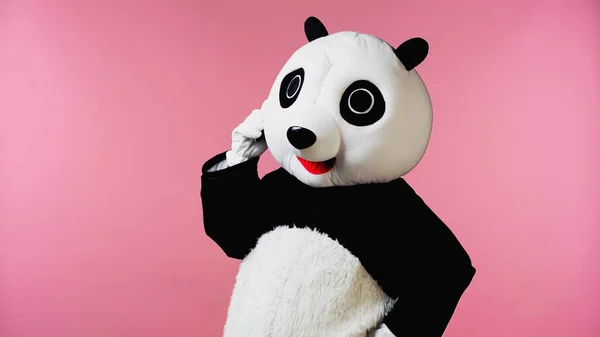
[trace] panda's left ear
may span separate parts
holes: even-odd
[[[318,18],[311,16],[305,20],[304,27],[305,34],[309,42],[328,35],[328,31],[322,22]]]
[[[408,71],[412,70],[423,62],[427,56],[429,51],[429,46],[426,40],[422,38],[417,37],[408,40],[404,42],[398,47],[394,51],[396,55],[399,59],[406,69]]]

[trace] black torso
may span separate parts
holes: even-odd
[[[356,186],[315,188],[305,185],[283,169],[279,169],[265,176],[262,181],[268,201],[269,222],[273,225],[292,225],[298,227],[310,227],[326,233],[336,239],[346,236],[355,236],[357,232],[364,233],[367,229],[372,230],[364,221],[378,213],[386,202],[385,198],[396,199],[400,196],[392,194],[392,185],[399,185],[397,181],[385,184],[360,185]]]
[[[231,258],[242,259],[252,250],[260,236],[279,226],[311,227],[336,240],[358,258],[367,271],[379,284],[388,296],[400,299],[383,321],[395,335],[441,336],[451,317],[461,296],[470,283],[475,273],[469,256],[451,231],[402,178],[387,183],[358,185],[345,187],[315,188],[307,186],[281,168],[259,179],[257,172],[258,157],[220,171],[209,172],[209,168],[226,159],[224,152],[204,163],[201,191],[205,231]]]
[[[365,268],[380,284],[389,295],[394,297],[393,287],[387,287],[388,283],[397,285],[397,278],[389,275],[391,269],[401,273],[399,265],[405,265],[415,251],[413,245],[402,237],[414,236],[408,233],[416,225],[414,217],[415,205],[420,199],[402,178],[383,184],[368,184],[351,186],[316,188],[305,185],[282,168],[267,175],[262,179],[269,214],[266,220],[269,229],[282,225],[313,228],[337,241],[359,259]],[[404,256],[400,262],[399,256]]]

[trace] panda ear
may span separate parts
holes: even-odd
[[[309,42],[328,35],[327,29],[324,25],[318,18],[312,16],[305,20],[304,27],[305,34]]]
[[[406,69],[408,71],[412,70],[423,62],[427,56],[429,51],[429,46],[426,40],[416,37],[403,42],[400,46],[396,48],[394,52]]]

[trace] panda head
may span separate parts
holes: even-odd
[[[420,38],[414,38],[406,41],[395,48],[377,37],[355,32],[341,32],[329,35],[323,23],[311,16],[305,23],[305,33],[309,42],[297,50],[286,63],[278,75],[267,99],[261,108],[264,121],[264,135],[270,151],[278,163],[288,172],[302,182],[313,187],[345,186],[372,183],[385,183],[401,177],[414,168],[423,156],[428,144],[432,127],[432,106],[426,87],[415,69],[428,55],[428,43]]]

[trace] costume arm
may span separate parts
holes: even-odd
[[[383,323],[395,337],[411,336],[436,337],[442,336],[452,317],[462,295],[469,285],[475,273],[475,269],[465,263],[453,270],[440,271],[438,275],[432,274],[428,280],[424,280],[420,283],[408,288],[398,300],[392,310],[386,317]]]
[[[384,284],[384,291],[397,300],[391,312],[384,318],[383,325],[397,337],[441,337],[448,325],[463,294],[473,279],[475,271],[470,258],[450,229],[429,209],[415,193],[407,204],[410,208],[406,217],[395,226],[399,229],[400,238],[396,238],[387,242],[388,255],[396,266],[389,266],[389,279]]]
[[[264,232],[260,229],[265,225],[264,219],[260,215],[260,205],[264,204],[262,185],[257,170],[259,157],[253,158],[241,163],[231,166],[227,166],[226,153],[222,153],[206,161],[202,168],[201,184],[201,197],[205,232],[225,253],[229,257],[236,259],[243,259],[254,247],[259,237]]]

